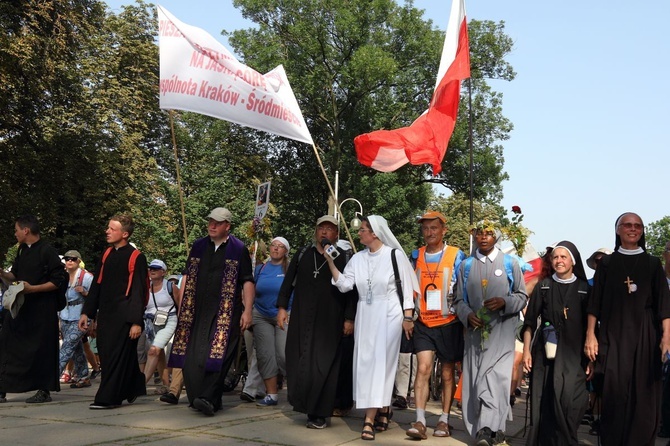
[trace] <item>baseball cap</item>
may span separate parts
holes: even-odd
[[[418,222],[420,223],[424,220],[429,220],[438,219],[444,223],[446,224],[446,217],[441,213],[437,211],[429,211],[419,218]]]
[[[338,223],[337,219],[333,216],[329,215],[324,215],[317,220],[316,225],[317,226],[318,226],[325,222],[330,223],[338,227]]]
[[[224,222],[222,221],[232,222],[232,213],[227,209],[222,207],[218,207],[213,209],[207,217],[213,219],[218,222]]]
[[[63,257],[71,257],[79,259],[81,259],[81,254],[76,250],[68,250],[64,255]]]
[[[158,269],[167,270],[166,264],[162,261],[158,259],[153,259],[148,266],[149,269]]]

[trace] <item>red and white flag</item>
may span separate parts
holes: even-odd
[[[263,75],[241,63],[220,43],[204,30],[179,21],[163,7],[158,5],[160,62],[160,109],[177,109],[196,112],[307,143],[314,144],[282,65]]]
[[[357,136],[354,141],[358,159],[361,164],[383,172],[388,172],[396,170],[408,162],[414,165],[431,164],[433,169],[433,175],[437,175],[441,170],[441,163],[446,152],[448,143],[454,129],[457,116],[460,97],[460,81],[470,76],[469,48],[464,0],[453,0],[437,80],[436,88],[427,111],[417,119],[408,127],[392,130],[380,130]]]

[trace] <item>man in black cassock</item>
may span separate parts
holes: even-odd
[[[661,263],[659,259],[646,253],[643,222],[635,213],[625,213],[616,220],[615,227],[616,233],[615,252],[609,256],[604,256],[597,268],[594,279],[594,288],[587,308],[588,318],[587,334],[584,350],[590,360],[597,360],[595,372],[603,374],[602,409],[600,423],[601,443],[606,446],[615,445],[654,445],[660,420],[662,360],[670,351],[670,294]],[[599,334],[596,339],[595,328],[599,320],[600,324]]]
[[[335,246],[338,239],[338,221],[332,216],[327,215],[318,219],[315,234],[315,243],[308,248],[298,251],[291,260],[278,295],[277,305],[279,309],[277,317],[279,327],[284,328],[288,322],[286,346],[286,366],[288,385],[288,399],[294,410],[308,415],[307,428],[321,429],[326,427],[326,418],[330,417],[335,407],[340,372],[352,375],[352,370],[341,371],[341,337],[352,335],[358,297],[355,289],[347,293],[340,293],[331,282],[332,275],[324,257],[325,253],[320,241],[326,237],[330,245]],[[340,254],[335,260],[336,267],[342,272],[347,261],[344,251],[338,247]],[[290,321],[286,309],[294,291]],[[346,349],[351,356],[351,349]]]
[[[19,244],[19,250],[10,272],[0,272],[0,277],[9,282],[24,281],[24,303],[15,319],[12,318],[9,311],[3,311],[4,320],[0,334],[0,402],[6,401],[6,392],[16,393],[37,390],[36,394],[26,400],[27,403],[43,403],[52,401],[49,391],[59,391],[58,361],[59,357],[57,304],[59,290],[67,280],[64,268],[55,249],[40,237],[39,221],[35,216],[22,216],[15,220],[15,235]]]
[[[91,318],[97,320],[97,342],[102,372],[100,385],[90,409],[110,409],[120,406],[124,398],[130,403],[134,402],[137,396],[146,394],[144,373],[140,372],[137,355],[137,343],[143,327],[143,314],[146,303],[148,275],[146,256],[140,253],[136,254],[134,270],[131,278],[129,271],[129,265],[135,248],[127,242],[134,229],[132,217],[125,215],[115,215],[110,219],[106,232],[106,241],[111,245],[111,249],[105,258],[98,263],[91,288],[84,304],[78,327],[83,331],[87,330]]]
[[[222,408],[221,402],[227,372],[235,358],[241,333],[251,326],[252,310],[255,294],[250,253],[240,240],[230,234],[232,215],[226,208],[214,208],[208,216],[208,236],[197,240],[193,245],[188,259],[186,275],[182,286],[184,290],[169,365],[183,369],[184,381],[190,405],[209,417]]]

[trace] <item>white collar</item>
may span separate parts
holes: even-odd
[[[573,283],[577,278],[573,273],[570,278],[566,279],[562,279],[557,276],[555,272],[554,274],[553,272],[552,279],[558,283],[565,284]]]
[[[482,262],[482,263],[486,263],[486,258],[490,259],[491,262],[493,262],[497,256],[498,252],[499,254],[499,249],[495,246],[492,251],[486,256],[480,253],[478,249],[476,251],[476,258]]]
[[[617,251],[622,254],[627,255],[634,255],[641,254],[645,251],[640,247],[639,247],[633,250],[626,249],[620,246]]]

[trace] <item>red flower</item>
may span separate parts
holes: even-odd
[[[515,205],[516,206],[512,206],[512,212],[515,214],[521,214],[522,212],[520,207]]]

